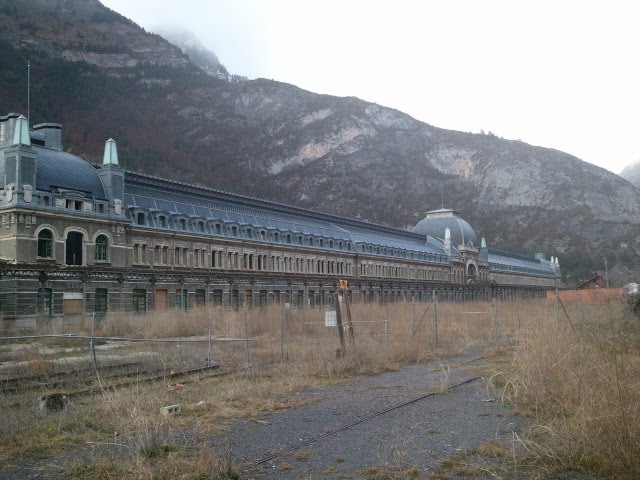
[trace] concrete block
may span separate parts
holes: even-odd
[[[181,405],[177,404],[176,405],[172,405],[163,407],[161,409],[161,413],[163,416],[176,415],[180,414],[182,410],[182,409]]]

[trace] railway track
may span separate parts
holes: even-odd
[[[86,395],[98,392],[102,390],[124,387],[132,384],[172,379],[199,373],[220,373],[220,364],[214,364],[202,367],[179,369],[172,369],[168,367],[156,368],[143,367],[139,361],[117,365],[85,368],[68,372],[59,372],[54,374],[19,377],[3,380],[0,384],[0,394],[31,392],[58,392],[63,393],[68,397]]]

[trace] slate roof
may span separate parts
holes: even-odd
[[[215,220],[302,234],[348,241],[352,242],[355,252],[357,244],[363,243],[377,245],[388,248],[430,254],[431,261],[446,261],[445,253],[441,242],[433,238],[401,230],[291,206],[169,180],[132,172],[126,172],[124,204],[130,216],[130,210],[138,208],[151,212],[163,212],[203,218],[209,220]]]
[[[478,241],[476,233],[469,223],[459,216],[459,213],[453,210],[443,209],[427,212],[427,216],[415,226],[414,232],[424,235],[428,235],[443,240],[445,235],[445,229],[448,227],[451,233],[451,244],[454,248],[460,245],[467,244],[471,241],[478,246]]]
[[[104,188],[95,168],[85,161],[75,156],[59,150],[33,145],[32,149],[38,154],[38,166],[36,178],[36,189],[47,191],[58,188],[81,191],[97,199],[107,199]]]

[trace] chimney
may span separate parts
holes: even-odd
[[[61,148],[61,133],[62,125],[57,123],[41,123],[33,126],[33,131],[38,131],[44,133],[44,147],[60,150]]]

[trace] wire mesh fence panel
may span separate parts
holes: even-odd
[[[253,308],[246,302],[237,309],[219,306],[205,306],[186,310],[170,309],[135,315],[112,312],[100,317],[84,316],[39,326],[34,335],[66,335],[66,337],[31,337],[23,334],[0,344],[0,380],[32,375],[51,378],[64,372],[89,378],[96,368],[136,372],[158,371],[179,373],[215,365],[227,371],[243,369],[249,366],[258,368],[280,362],[293,362],[322,364],[353,351],[392,360],[419,359],[436,352],[508,343],[516,339],[520,330],[533,319],[552,318],[565,322],[567,317],[583,320],[582,325],[618,315],[614,307],[602,305],[597,313],[578,304],[562,306],[557,302],[543,300],[477,301],[460,303],[439,300],[435,295],[421,302],[365,303],[342,304],[338,318],[332,298],[310,300],[302,294],[296,306],[282,302]],[[344,349],[341,344],[336,318],[343,320]]]

